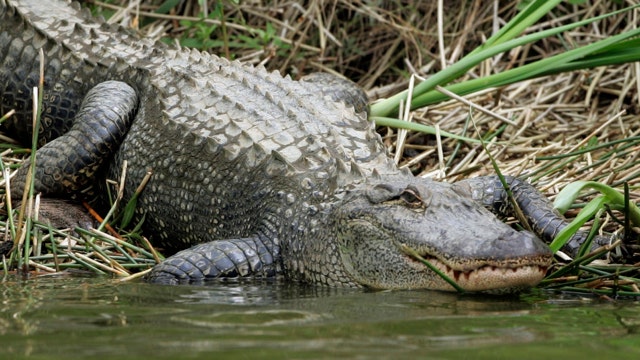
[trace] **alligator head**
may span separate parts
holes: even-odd
[[[494,215],[477,203],[456,193],[448,184],[418,179],[406,179],[364,184],[350,191],[335,212],[338,247],[346,272],[356,283],[372,288],[388,289],[399,288],[423,288],[453,290],[453,287],[414,256],[407,255],[406,248],[410,248],[453,280],[466,291],[499,292],[515,291],[536,285],[544,276],[552,260],[552,254],[548,246],[529,232],[515,230],[498,219]]]

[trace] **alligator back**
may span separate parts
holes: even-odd
[[[7,86],[0,110],[18,109],[20,115],[7,125],[10,131],[28,138],[29,127],[23,124],[31,109],[21,92],[10,88],[34,84],[37,77],[37,49],[43,48],[45,55],[45,117],[41,136],[46,142],[67,130],[85,93],[98,83],[108,80],[122,80],[135,88],[140,100],[139,109],[128,134],[110,164],[109,176],[119,176],[123,161],[127,160],[126,190],[129,197],[149,169],[153,171],[152,179],[139,201],[139,208],[147,214],[147,223],[162,240],[162,245],[181,248],[188,244],[232,236],[246,236],[254,231],[260,210],[278,205],[269,202],[277,194],[285,194],[288,202],[320,203],[347,184],[361,181],[375,171],[382,174],[393,174],[398,171],[385,154],[378,136],[364,113],[356,114],[352,107],[330,100],[318,87],[295,81],[278,73],[222,59],[214,55],[169,46],[141,38],[129,31],[94,20],[76,4],[70,6],[59,0],[43,2],[38,0],[0,0],[1,30],[0,51],[4,64],[0,69],[0,78]],[[176,246],[176,237],[183,240]]]

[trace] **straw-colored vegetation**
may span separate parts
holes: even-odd
[[[175,42],[289,74],[295,78],[314,71],[334,72],[345,75],[360,84],[374,101],[393,95],[453,64],[478,47],[528,2],[446,1],[439,21],[437,2],[417,1],[310,1],[303,3],[288,1],[243,2],[225,1],[144,1],[138,5],[133,1],[116,0],[107,2],[85,1],[93,12],[165,42]],[[482,91],[465,98],[483,109],[478,109],[458,100],[441,101],[411,112],[399,112],[396,117],[427,125],[443,134],[450,133],[474,139],[482,138],[502,173],[526,178],[552,199],[566,185],[579,180],[591,180],[623,190],[623,183],[628,185],[631,202],[638,202],[640,128],[639,63],[628,63],[541,77]],[[449,181],[495,173],[488,154],[479,143],[380,126],[379,132],[400,166],[409,167],[414,174]],[[489,76],[632,30],[638,24],[636,9],[492,56],[465,73],[457,82]],[[564,267],[561,285],[566,287],[577,275],[594,274],[585,288],[602,288],[609,294],[633,294],[638,280],[615,275],[624,268],[628,276],[636,276],[637,230],[625,223],[623,212],[618,209],[600,212],[597,217],[601,230],[624,238],[623,267],[609,265]],[[90,264],[97,269],[115,268],[120,275],[126,267],[144,267],[153,262],[152,251],[130,247],[108,237],[98,244],[105,250],[98,250],[85,239],[76,244],[77,251],[70,251],[72,245],[57,243],[58,255],[30,256],[31,269],[46,266],[55,269],[66,263],[86,268],[90,262],[81,256],[90,257],[104,265]],[[557,27],[616,10],[624,5],[610,1],[562,2],[526,32]],[[5,152],[5,164],[14,164],[14,154]],[[595,194],[586,193],[577,203],[592,199]],[[566,214],[571,218],[579,211],[571,208]]]

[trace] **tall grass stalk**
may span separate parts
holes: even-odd
[[[548,3],[555,3],[559,1],[534,1],[522,12],[523,16],[517,16],[505,26],[506,31],[500,31],[481,46],[451,66],[429,77],[413,89],[411,108],[415,109],[448,99],[447,95],[435,90],[436,86],[443,86],[452,93],[464,95],[482,90],[506,85],[540,76],[557,73],[565,69],[574,70],[640,60],[640,39],[628,39],[640,35],[640,28],[602,39],[591,44],[567,51],[563,53],[506,71],[448,86],[444,86],[464,74],[475,66],[489,58],[517,47],[521,46],[577,28],[611,16],[632,10],[640,5],[632,6],[603,15],[515,38],[522,31],[541,16],[541,12],[530,10],[535,6],[546,10]],[[374,119],[388,117],[396,113],[400,102],[406,101],[408,92],[404,91],[371,105],[370,116]]]

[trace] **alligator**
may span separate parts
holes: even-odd
[[[453,290],[452,286],[414,256],[418,254],[470,292],[510,292],[534,286],[545,276],[553,255],[542,239],[549,242],[568,222],[553,210],[548,200],[523,179],[505,177],[512,194],[536,234],[517,230],[497,218],[513,214],[506,190],[496,176],[480,177],[449,184],[413,176],[408,170],[399,169],[387,154],[373,123],[367,120],[366,95],[351,82],[331,75],[312,75],[300,80],[207,53],[159,43],[91,16],[87,10],[63,0],[0,0],[0,112],[16,111],[1,129],[26,144],[32,141],[32,89],[39,81],[40,49],[44,55],[44,86],[42,116],[36,156],[35,190],[47,196],[65,198],[96,197],[105,203],[105,179],[124,179],[123,204],[130,199],[149,170],[153,175],[137,199],[136,218],[144,218],[143,233],[158,247],[174,254],[151,269],[146,281],[163,284],[204,283],[217,278],[282,276],[292,281],[338,287]],[[27,171],[22,166],[11,180],[12,198],[20,199]],[[574,250],[587,235],[579,231],[569,243]]]

